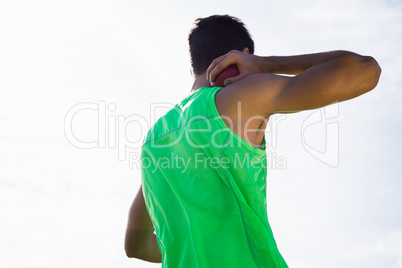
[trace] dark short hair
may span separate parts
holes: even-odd
[[[214,15],[209,17],[196,19],[195,24],[188,37],[191,61],[194,75],[198,75],[204,73],[213,60],[218,57],[227,53],[232,50],[242,50],[247,47],[250,54],[254,54],[254,43],[250,35],[243,22],[241,22],[238,18],[227,15]]]

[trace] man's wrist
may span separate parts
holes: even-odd
[[[264,73],[281,74],[296,75],[302,72],[309,67],[307,61],[301,56],[268,56],[264,58]]]
[[[263,62],[264,62],[262,66],[263,73],[281,74],[288,73],[290,71],[286,61],[286,57],[278,56],[265,56],[267,57],[263,57]]]
[[[261,58],[261,62],[260,67],[261,73],[274,73],[274,57],[272,56],[267,56],[265,57],[259,57]]]

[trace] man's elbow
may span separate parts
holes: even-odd
[[[144,238],[142,234],[141,236],[140,233],[135,230],[127,230],[124,245],[126,255],[130,258],[140,258],[143,250],[143,246],[142,242]]]
[[[367,87],[368,91],[372,90],[373,89],[377,86],[382,71],[380,66],[376,60],[373,57],[369,56],[364,56],[362,62],[363,65],[364,63],[364,70],[366,78]]]
[[[139,251],[136,246],[131,245],[127,245],[126,243],[125,248],[125,252],[127,257],[130,258],[139,258]]]
[[[144,240],[139,239],[141,240],[130,239],[125,241],[125,252],[128,258],[134,258],[139,259],[150,262],[157,263],[161,263],[162,257],[155,238],[148,241],[148,243],[140,242]]]

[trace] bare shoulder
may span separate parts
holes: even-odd
[[[291,77],[272,74],[254,74],[228,86],[218,91],[215,99],[217,108],[219,112],[228,116],[235,114],[239,114],[238,107],[241,106],[241,113],[244,117],[263,116],[268,116],[270,111],[275,109],[269,109],[268,106],[273,104],[273,102],[280,92],[283,87],[291,80]]]
[[[272,74],[255,74],[228,86],[218,91],[215,98],[215,104],[220,115],[227,126],[234,132],[254,147],[260,147],[264,136],[264,132],[271,114],[266,112],[271,100],[275,99],[275,95],[288,78]]]

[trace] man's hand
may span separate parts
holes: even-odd
[[[265,63],[263,58],[254,55],[248,54],[248,50],[247,48],[242,51],[233,50],[226,54],[222,56],[215,59],[208,68],[206,72],[207,78],[210,82],[214,82],[217,75],[227,67],[233,64],[237,65],[240,74],[238,76],[226,79],[224,82],[225,86],[241,80],[246,77],[254,74],[261,73],[265,72]]]
[[[161,254],[157,242],[156,236],[154,232],[154,228],[146,208],[142,190],[141,186],[130,209],[128,223],[126,232],[125,243],[125,250],[128,257],[138,258],[146,261],[153,262],[161,263]]]

